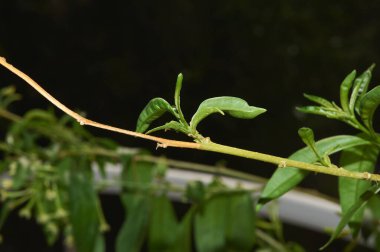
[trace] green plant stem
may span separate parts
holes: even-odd
[[[123,129],[100,123],[85,118],[67,107],[51,95],[29,76],[7,62],[5,58],[0,57],[0,64],[24,80],[38,92],[53,104],[64,112],[78,121],[82,125],[87,125],[127,135],[149,140],[157,142],[157,147],[172,147],[194,149],[221,153],[262,161],[278,165],[280,167],[293,167],[314,172],[327,174],[335,176],[344,177],[374,181],[380,181],[380,175],[368,173],[369,172],[353,172],[334,166],[329,167],[321,166],[270,155],[261,153],[213,143],[209,141],[203,141],[198,143],[181,141],[174,140],[157,137]]]
[[[301,169],[335,176],[369,180],[374,181],[380,181],[380,175],[376,174],[372,174],[365,172],[362,173],[349,171],[343,168],[335,167],[337,166],[328,167],[297,161],[279,157],[261,153],[237,148],[209,142],[210,143],[201,143],[200,150],[202,150],[220,153],[232,155],[255,160],[261,161],[278,165],[280,167],[295,167]]]

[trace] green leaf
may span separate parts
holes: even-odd
[[[220,97],[216,97],[208,99],[204,101],[199,105],[198,109],[191,119],[190,126],[194,131],[198,124],[205,118],[211,114],[216,113],[220,113],[224,115],[224,112],[234,117],[244,119],[252,119],[266,111],[266,109],[261,108],[247,105],[249,104],[245,100],[235,97],[224,96]]]
[[[380,86],[377,86],[371,90],[362,97],[360,102],[359,113],[364,124],[370,131],[374,133],[373,124],[373,119],[374,113],[379,105],[380,103]]]
[[[331,166],[331,162],[328,156],[329,155],[322,156],[318,151],[315,145],[314,134],[311,128],[303,127],[298,130],[298,133],[301,138],[306,145],[313,151],[317,158],[321,163],[322,165],[327,166]]]
[[[335,109],[316,106],[306,106],[302,107],[297,107],[296,109],[301,112],[306,113],[320,115],[327,117],[327,118],[338,119],[342,120],[343,119],[348,118],[348,115],[345,113],[341,111],[339,111]]]
[[[364,192],[359,198],[347,211],[342,217],[334,232],[328,242],[323,246],[319,249],[321,250],[325,249],[328,246],[338,237],[344,228],[349,222],[354,215],[359,211],[361,211],[370,199],[380,191],[380,189],[377,185],[373,185],[370,189]]]
[[[151,210],[151,200],[149,197],[142,195],[133,195],[130,193],[125,193],[121,195],[121,196],[126,212],[126,217],[122,226],[118,233],[116,240],[116,252],[137,252],[141,251],[142,244],[148,231],[149,218]]]
[[[316,96],[307,94],[304,94],[304,97],[310,100],[311,101],[312,101],[323,106],[324,107],[335,109],[334,105],[329,101],[321,97]]]
[[[350,171],[363,172],[368,172],[373,173],[379,152],[379,148],[375,146],[371,145],[364,145],[362,146],[356,146],[342,151],[340,162],[340,166]],[[369,181],[339,177],[339,187],[340,203],[342,210],[342,215],[345,215],[351,207],[359,198],[371,185],[370,181]],[[360,228],[364,212],[362,211],[365,209],[361,209],[361,211],[357,211],[352,217],[349,223],[354,237],[358,235]]]
[[[148,231],[152,200],[149,194],[145,193],[141,193],[136,187],[136,190],[124,190],[121,195],[121,199],[123,203],[126,213],[126,217],[122,226],[117,236],[116,243],[116,252],[139,252]],[[154,164],[146,162],[137,162],[127,155],[122,158],[123,169],[122,174],[122,181],[142,186],[145,186],[150,184],[153,178],[154,172]]]
[[[363,95],[367,92],[370,80],[371,80],[372,74],[372,70],[374,69],[375,65],[376,64],[372,64],[371,66],[358,77],[355,79],[354,83],[354,87],[352,92],[349,106],[352,114],[354,113],[354,107],[356,111],[359,112],[360,101]]]
[[[78,252],[94,252],[95,245],[99,232],[99,223],[97,211],[97,195],[93,187],[92,179],[89,174],[91,173],[91,163],[86,160],[82,160],[81,162],[75,161],[71,159],[67,159],[67,164],[71,169],[70,175],[69,196],[70,223],[72,224],[75,246]]]
[[[251,251],[255,240],[255,214],[252,199],[249,193],[243,192],[245,193],[239,193],[216,195],[200,207],[199,211],[195,214],[195,240],[197,251],[201,252],[218,251]]]
[[[178,118],[183,125],[188,125],[185,119],[181,109],[180,102],[180,93],[182,86],[183,77],[182,73],[180,73],[177,78],[175,91],[174,100],[176,108],[177,109],[179,118]]]
[[[177,114],[169,103],[165,100],[161,98],[155,98],[151,100],[150,100],[148,104],[146,106],[141,112],[137,121],[136,131],[139,132],[145,132],[149,127],[151,123],[160,117],[166,112],[169,112],[177,118],[179,118]]]
[[[178,228],[177,221],[174,210],[170,202],[166,196],[163,195],[161,196],[154,197],[152,207],[153,211],[151,212],[148,243],[149,245],[149,251],[152,252],[169,251],[172,247],[175,241]]]
[[[189,252],[193,251],[192,248],[192,229],[193,219],[194,213],[197,207],[193,206],[188,210],[186,214],[181,221],[177,229],[176,239],[171,250],[171,252]]]
[[[340,87],[340,99],[341,105],[343,109],[345,112],[349,112],[349,102],[348,100],[349,92],[353,84],[353,82],[356,76],[356,70],[353,70],[351,73],[346,76],[342,83]]]
[[[260,209],[262,205],[281,196],[292,189],[300,183],[310,172],[292,167],[286,167],[284,168],[278,168],[274,173],[265,186],[260,196],[259,203],[256,209]],[[356,136],[342,135],[330,137],[316,142],[316,147],[322,155],[329,155],[351,147],[362,145],[370,145],[370,142],[362,138]],[[317,162],[317,158],[311,149],[307,147],[296,152],[289,157],[289,159],[311,163]]]
[[[146,132],[146,134],[150,134],[157,131],[164,130],[164,131],[171,130],[175,130],[177,132],[181,132],[187,134],[189,133],[185,127],[180,123],[176,121],[171,121],[163,125],[152,129]]]

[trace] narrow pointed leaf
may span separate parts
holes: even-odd
[[[221,97],[216,97],[208,99],[202,102],[193,116],[191,120],[190,125],[192,129],[196,129],[197,125],[205,118],[211,114],[216,113],[223,113],[224,112],[234,117],[244,119],[252,119],[266,111],[266,109],[261,108],[248,105],[248,104],[245,100],[235,97],[223,96]]]
[[[356,146],[342,151],[340,162],[340,166],[350,171],[363,172],[368,172],[373,173],[379,152],[379,150],[376,146],[368,145],[364,145],[362,146]],[[359,198],[371,185],[370,181],[361,180],[339,177],[339,187],[340,203],[342,210],[342,215],[345,215],[350,208]],[[354,237],[358,236],[364,212],[362,208],[362,210],[353,215],[349,223]]]
[[[311,101],[312,101],[324,107],[333,108],[335,108],[333,104],[329,101],[321,97],[316,96],[308,94],[304,94],[304,97]]]
[[[316,106],[306,106],[302,107],[297,107],[296,109],[301,112],[306,113],[320,115],[324,116],[328,118],[337,119],[343,119],[347,117],[348,117],[345,112],[344,114],[342,111],[338,111],[334,108],[328,108]]]
[[[314,134],[311,128],[303,127],[298,130],[298,133],[304,143],[310,148],[315,150],[315,145]]]
[[[360,79],[357,84],[359,86],[358,89],[358,95],[357,100],[355,104],[355,110],[358,114],[359,113],[360,107],[360,103],[361,99],[367,92],[372,76],[372,72],[375,66],[375,64],[372,64],[360,77]]]
[[[258,209],[264,204],[281,196],[292,189],[300,183],[310,172],[292,167],[287,167],[285,168],[278,168],[274,173],[265,186],[262,192],[259,200]],[[362,145],[370,145],[370,142],[362,138],[356,136],[342,135],[330,137],[316,142],[316,147],[322,155],[329,155],[351,147]],[[307,147],[297,151],[289,157],[289,159],[311,163],[317,162],[317,156]]]
[[[163,195],[154,198],[152,204],[152,208],[153,210],[150,217],[149,234],[148,242],[149,246],[149,251],[152,252],[169,251],[173,247],[178,229],[177,221],[173,207],[167,197]]]
[[[328,242],[323,246],[319,249],[321,250],[325,249],[328,246],[337,238],[338,238],[344,228],[349,222],[354,214],[363,209],[364,207],[371,198],[378,193],[379,193],[380,189],[376,184],[362,194],[359,198],[347,211],[342,217],[335,230]]]
[[[181,132],[186,134],[188,133],[184,127],[179,122],[175,121],[171,121],[163,125],[152,129],[146,132],[146,134],[150,134],[154,132],[162,130],[166,131],[169,130],[173,130],[177,132]]]
[[[137,121],[136,131],[139,132],[145,132],[149,127],[151,123],[160,117],[166,112],[170,112],[172,114],[177,118],[177,114],[169,103],[165,100],[161,98],[155,98],[151,100],[150,100],[148,104],[146,106],[141,112]]]
[[[350,74],[346,76],[342,83],[340,87],[340,99],[341,105],[343,109],[345,112],[349,112],[349,101],[348,99],[349,93],[353,84],[353,82],[356,76],[356,70],[353,70]]]
[[[367,91],[370,79],[371,79],[372,74],[371,72],[375,65],[373,65],[365,71],[359,76],[355,79],[353,88],[349,104],[349,108],[352,114],[354,114],[354,109],[359,110],[360,102],[361,99],[364,93]]]
[[[380,103],[380,86],[377,86],[371,90],[362,97],[360,103],[359,113],[364,124],[371,132],[374,132],[373,125],[373,117],[376,110]]]

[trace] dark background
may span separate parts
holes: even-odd
[[[298,128],[304,126],[314,128],[317,139],[338,134],[356,133],[342,123],[314,116],[304,115],[295,111],[296,106],[309,104],[301,93],[312,93],[338,102],[340,81],[353,69],[364,70],[373,62],[379,63],[380,17],[380,3],[376,1],[302,1],[298,0],[264,1],[237,0],[201,1],[178,0],[174,1],[123,1],[80,0],[74,1],[54,0],[46,1],[0,0],[0,55],[32,77],[57,98],[71,108],[86,112],[88,118],[123,128],[134,129],[136,120],[141,110],[151,98],[159,96],[172,101],[176,77],[179,72],[184,73],[184,83],[182,91],[182,105],[185,116],[189,119],[201,101],[210,97],[225,95],[241,97],[253,105],[265,108],[269,111],[253,120],[242,120],[216,115],[203,122],[199,128],[203,135],[210,136],[212,141],[281,156],[288,156],[303,145],[297,134]],[[165,155],[171,158],[211,164],[223,161],[227,166],[267,177],[276,169],[273,165],[223,155],[190,150],[164,149],[155,150],[155,143],[114,133],[91,129],[94,134],[109,137],[126,146],[150,149],[155,155]],[[0,72],[0,86],[15,85],[25,98],[14,107],[14,111],[22,113],[29,109],[49,107],[49,103],[22,81],[1,67]],[[320,175],[309,177],[303,185],[333,196],[337,194],[335,184],[336,178]],[[172,133],[158,133],[158,135],[181,139],[188,138]],[[375,69],[373,78],[376,85],[380,77]]]

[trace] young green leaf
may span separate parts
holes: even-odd
[[[287,167],[283,168],[278,168],[274,173],[265,186],[260,196],[259,204],[256,209],[260,209],[262,205],[281,196],[295,187],[309,174],[309,172],[292,167]],[[316,147],[319,152],[324,155],[332,154],[351,147],[362,145],[369,145],[372,143],[367,140],[356,136],[342,135],[330,137],[316,142]],[[307,147],[296,152],[289,157],[289,159],[311,163],[316,162],[318,157]]]
[[[180,93],[182,86],[183,77],[182,73],[180,73],[177,78],[176,84],[175,93],[174,99],[176,108],[177,109],[179,118],[178,118],[182,124],[188,126],[188,124],[185,119],[181,109],[180,102]]]
[[[329,101],[321,97],[316,96],[307,94],[304,94],[304,97],[318,104],[319,104],[324,107],[335,109],[334,105]]]
[[[354,115],[354,109],[358,110],[359,109],[360,99],[361,99],[363,94],[365,94],[368,88],[369,82],[371,78],[372,74],[372,71],[375,65],[373,64],[365,71],[358,77],[356,78],[354,82],[354,86],[352,91],[350,100],[349,105],[349,109],[352,115],[353,113]]]
[[[364,124],[372,133],[374,133],[373,124],[373,118],[375,110],[376,110],[380,103],[380,86],[377,86],[371,90],[362,97],[360,102],[359,113]]]
[[[169,130],[173,130],[177,132],[181,132],[185,134],[187,134],[189,133],[187,129],[180,123],[176,121],[171,121],[161,126],[157,127],[154,128],[146,132],[146,134],[150,134],[154,132],[162,130],[166,131]]]
[[[220,97],[216,97],[208,99],[204,101],[199,105],[198,109],[191,119],[190,126],[194,131],[197,126],[202,120],[208,116],[213,113],[219,113],[224,114],[224,112],[234,117],[244,119],[252,119],[266,111],[266,109],[261,108],[247,105],[249,104],[245,100],[235,97],[224,96]]]
[[[362,172],[373,172],[374,170],[377,159],[379,153],[379,149],[375,146],[369,145],[364,145],[362,146],[356,146],[342,151],[340,162],[340,166],[346,169],[351,171]],[[368,181],[339,177],[339,187],[340,203],[342,210],[342,215],[345,215],[350,208],[359,198],[370,186],[370,182]],[[349,223],[354,237],[356,237],[359,233],[360,228],[363,216],[363,208],[362,210],[353,215]]]
[[[345,112],[349,112],[349,102],[348,100],[349,92],[353,84],[353,82],[356,76],[356,70],[353,70],[351,73],[346,76],[342,83],[340,87],[340,99],[341,105],[343,109]]]
[[[160,117],[166,112],[169,112],[177,118],[179,118],[177,114],[170,104],[165,100],[161,98],[155,98],[151,100],[150,100],[148,104],[146,106],[141,112],[137,121],[136,131],[139,132],[145,132],[149,127],[151,123]]]
[[[347,211],[342,217],[340,221],[328,242],[323,246],[319,249],[321,250],[325,249],[328,246],[338,237],[344,228],[349,222],[354,214],[358,211],[362,210],[369,200],[375,195],[379,193],[380,189],[377,185],[373,185],[373,186],[362,194],[359,198]]]
[[[149,251],[152,252],[168,251],[173,247],[178,229],[178,225],[174,210],[169,200],[165,195],[154,197],[152,204],[152,209],[155,209],[151,213],[149,229],[149,237],[148,239]]]
[[[339,111],[334,108],[329,108],[317,106],[305,106],[303,107],[297,107],[296,109],[304,113],[308,113],[313,114],[320,115],[324,116],[328,118],[337,119],[341,120],[347,118],[348,116],[347,114],[341,111]]]
[[[303,127],[298,130],[299,137],[300,136],[303,141],[314,153],[318,159],[323,165],[327,166],[331,166],[331,162],[328,156],[329,155],[322,156],[318,151],[315,145],[314,134],[311,128]]]

